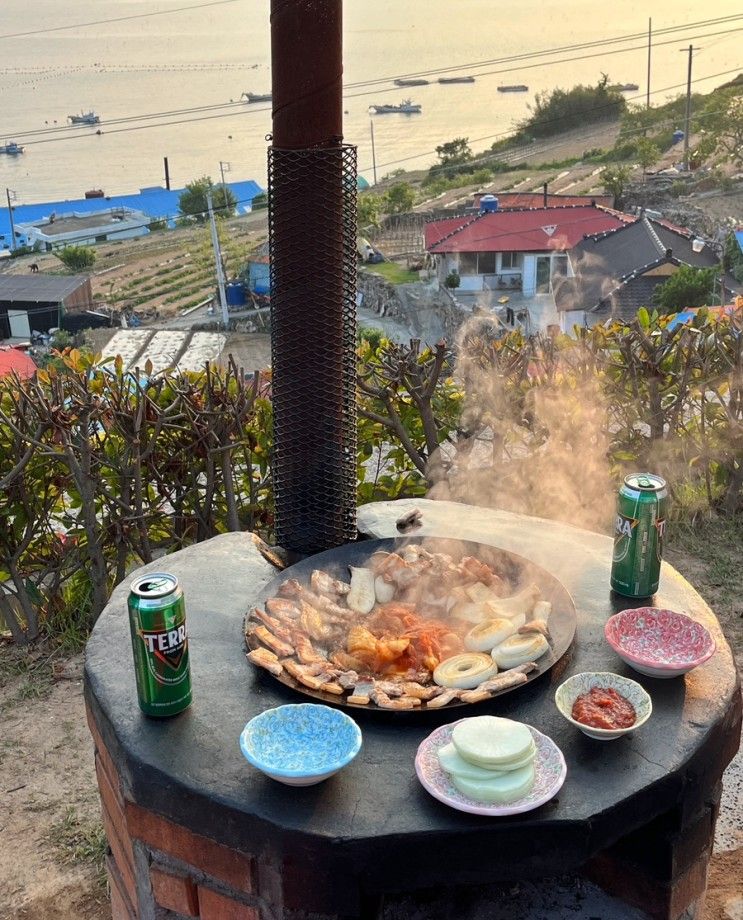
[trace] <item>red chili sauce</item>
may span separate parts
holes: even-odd
[[[571,714],[573,719],[590,727],[605,729],[629,728],[636,722],[636,712],[631,703],[612,688],[593,687],[589,692],[581,695],[574,702]]]

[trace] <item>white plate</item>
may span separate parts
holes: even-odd
[[[438,750],[450,742],[453,729],[459,723],[455,722],[439,727],[421,742],[415,760],[416,773],[422,785],[431,795],[450,807],[468,813],[489,816],[505,816],[523,813],[540,807],[555,796],[565,781],[567,769],[564,757],[558,746],[547,736],[527,724],[537,747],[534,763],[536,777],[534,786],[528,794],[505,805],[491,805],[468,798],[453,786],[449,776],[441,767],[438,757]]]

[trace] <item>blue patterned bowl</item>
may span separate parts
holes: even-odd
[[[343,712],[327,706],[310,703],[285,705],[265,711],[249,721],[240,736],[240,747],[246,759],[272,779],[292,786],[306,786],[318,783],[330,777],[353,760],[360,750],[362,741],[361,730],[355,721]]]

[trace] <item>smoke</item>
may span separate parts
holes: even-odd
[[[442,446],[432,459],[428,473],[433,484],[428,497],[468,503],[565,521],[591,530],[604,531],[610,526],[614,504],[614,489],[608,457],[609,440],[607,407],[592,354],[578,344],[564,350],[549,335],[526,339],[505,338],[496,318],[477,316],[464,326],[459,337],[456,370],[465,392],[460,430],[454,442]]]

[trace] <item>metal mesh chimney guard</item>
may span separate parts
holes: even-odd
[[[274,479],[277,542],[293,553],[313,553],[355,540],[356,476],[356,149],[342,143],[342,0],[271,0],[273,132],[268,154],[269,224],[271,299],[272,398],[274,418]]]

